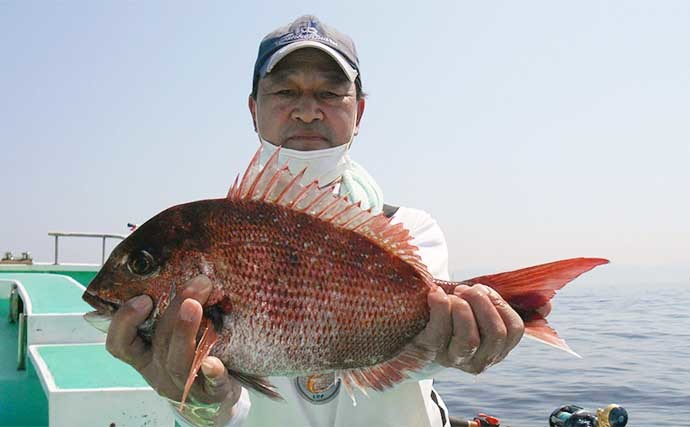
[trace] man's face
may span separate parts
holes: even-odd
[[[291,53],[280,61],[272,71],[259,81],[256,101],[249,97],[249,107],[254,121],[254,125],[262,138],[274,144],[293,149],[306,151],[334,147],[348,143],[353,135],[357,133],[365,104],[363,99],[357,101],[355,84],[349,81],[337,63],[327,54],[317,49],[305,48]]]

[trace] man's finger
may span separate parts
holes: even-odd
[[[156,332],[153,338],[153,346],[156,357],[166,361],[170,345],[171,334],[177,323],[179,318],[179,309],[184,300],[191,298],[197,300],[201,304],[205,303],[210,293],[212,285],[209,279],[205,276],[197,276],[187,282],[182,290],[172,300],[159,320],[156,328]]]
[[[451,299],[451,314],[453,331],[448,348],[446,359],[446,363],[440,363],[446,366],[459,367],[473,356],[476,352],[481,342],[479,332],[472,309],[468,302],[454,295]]]
[[[147,295],[140,295],[129,300],[122,305],[113,316],[107,336],[106,341],[106,348],[113,356],[126,362],[139,369],[150,363],[151,357],[151,352],[147,345],[138,335],[137,330],[138,326],[146,320],[153,306],[152,300]]]
[[[205,393],[209,398],[207,403],[220,401],[226,399],[231,399],[235,401],[240,398],[241,388],[238,382],[231,378],[222,362],[217,357],[209,356],[204,359],[202,363],[201,368],[203,379],[203,389]]]
[[[430,318],[424,330],[414,338],[413,344],[425,350],[436,351],[445,350],[451,333],[451,327],[450,306],[448,297],[440,286],[436,291],[429,292],[428,298],[428,302],[430,309]]]
[[[469,290],[463,293],[463,297],[471,306],[476,320],[481,342],[479,347],[465,369],[474,373],[480,373],[494,362],[496,358],[502,353],[507,337],[507,331],[503,321],[489,297],[490,288],[482,285],[475,285]]]
[[[552,305],[550,301],[543,305],[543,306],[536,309],[537,313],[539,313],[542,317],[546,318],[550,313],[552,310]]]
[[[524,332],[524,322],[516,312],[500,296],[496,291],[491,290],[489,297],[497,311],[501,317],[506,328],[506,341],[503,349],[493,362],[496,363],[504,359],[513,348],[518,344],[522,337]]]
[[[183,301],[179,309],[179,315],[172,330],[167,355],[167,363],[168,371],[175,383],[182,389],[188,377],[192,362],[194,357],[196,346],[196,337],[202,318],[203,310],[199,302],[190,298]]]

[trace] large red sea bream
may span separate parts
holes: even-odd
[[[138,332],[147,340],[152,336],[157,321],[184,282],[201,273],[209,277],[214,287],[204,309],[206,327],[188,383],[189,389],[203,357],[209,354],[221,359],[231,374],[246,386],[272,397],[278,396],[264,377],[302,375],[335,372],[352,396],[352,388],[385,390],[434,359],[436,354],[407,345],[425,326],[429,319],[428,293],[440,286],[448,293],[457,285],[481,283],[493,288],[524,318],[526,335],[571,352],[536,309],[548,302],[561,287],[581,274],[609,261],[595,258],[570,259],[515,271],[479,277],[458,283],[436,280],[431,276],[410,243],[411,237],[402,224],[393,225],[383,214],[375,215],[333,194],[333,188],[319,189],[317,182],[302,186],[303,171],[294,177],[277,159],[278,150],[263,168],[258,165],[258,151],[238,184],[237,179],[226,198],[198,201],[171,207],[146,222],[118,245],[82,297],[98,311],[85,315],[92,323],[109,316],[125,301],[139,294],[148,294],[154,301],[154,311]]]

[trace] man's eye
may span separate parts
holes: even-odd
[[[325,91],[321,93],[321,97],[324,99],[334,99],[342,97],[343,96],[335,92],[329,91]]]
[[[274,92],[274,94],[279,96],[286,97],[294,96],[295,92],[294,90],[288,89],[281,89],[283,90],[278,90]]]

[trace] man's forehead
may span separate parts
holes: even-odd
[[[279,62],[275,66],[272,71],[265,76],[266,79],[274,80],[282,80],[300,72],[311,71],[318,71],[325,78],[329,80],[338,81],[349,82],[348,78],[336,61],[329,55],[324,52],[317,49],[306,48],[295,51],[289,54]]]

